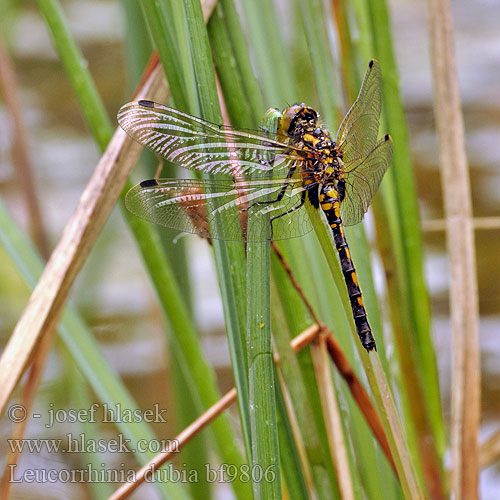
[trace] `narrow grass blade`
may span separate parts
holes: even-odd
[[[233,0],[220,0],[208,26],[211,45],[217,72],[221,80],[223,72],[237,76],[244,90],[243,94],[249,110],[248,117],[245,115],[240,117],[234,113],[230,113],[234,126],[253,127],[259,122],[265,109],[262,92],[255,78],[254,72],[247,45],[247,41],[243,32]],[[214,44],[211,22],[223,24],[227,33],[229,45],[227,49],[223,48],[223,44]],[[234,56],[235,65],[222,64],[222,59],[218,54],[218,47],[231,53],[227,61],[231,61]],[[228,89],[223,92],[227,100],[229,94],[238,96],[238,92]],[[239,125],[239,118],[246,119],[252,118],[252,123]]]
[[[254,56],[254,63],[257,69],[257,74],[264,95],[266,107],[277,106],[287,102],[295,102],[298,96],[292,73],[288,64],[289,56],[283,42],[280,30],[280,24],[275,5],[265,0],[242,1],[242,7],[245,15],[244,17]]]
[[[250,121],[251,115],[255,116],[261,108],[260,100],[257,108],[256,100],[249,99],[245,91],[245,85],[238,85],[237,82],[247,82],[246,74],[239,65],[233,66],[225,64],[218,67],[224,94],[231,93],[233,101],[227,101],[232,124],[247,127],[256,125]],[[217,20],[218,10],[216,10],[209,24],[209,31],[212,41],[212,49],[215,61],[219,60],[216,50],[222,50],[225,54],[234,53],[235,60],[241,60],[248,64],[248,56],[246,47],[238,46],[228,46],[228,40],[219,33],[216,38],[215,30],[223,20],[227,21],[228,31],[232,40],[240,28],[236,25],[229,25],[226,13],[226,7],[229,2],[223,2],[224,6],[222,20]],[[302,418],[309,436],[305,440],[315,467],[319,490],[323,489],[320,498],[330,498],[330,493],[332,486],[331,473],[333,471],[327,457],[327,465],[322,468],[318,463],[321,459],[317,449],[322,447],[322,439],[314,436],[314,431],[309,431],[308,422],[312,420],[311,414],[308,418]],[[290,289],[288,278],[284,277],[279,287],[281,295],[288,297],[287,291],[291,291],[290,300],[284,298],[282,303],[287,304],[286,320],[298,319],[293,330],[297,333],[309,324],[310,320],[308,314],[303,312],[303,304],[293,295],[294,291]],[[291,480],[292,476],[295,482],[303,475],[293,472],[293,465],[296,459],[291,459],[280,447],[280,456],[284,457],[283,472],[285,476]],[[284,323],[277,323],[273,320],[275,335],[279,335],[281,340],[287,345],[291,337],[284,333]],[[296,398],[303,414],[303,399]],[[239,114],[242,108],[249,109],[252,113]],[[289,484],[287,479],[287,486],[292,487],[292,491],[296,491],[295,486]],[[237,106],[231,106],[230,102],[235,102]],[[320,408],[319,403],[316,399],[316,407]],[[268,124],[266,128],[270,130],[273,128]],[[321,421],[320,409],[317,413]],[[318,431],[318,435],[322,435],[322,431]],[[248,106],[253,102],[253,106]],[[278,263],[278,268],[282,265]],[[274,309],[278,306],[274,304]]]
[[[135,0],[121,0],[121,4],[125,14],[127,38],[124,40],[127,63],[126,68],[129,82],[134,83],[139,82],[144,70],[153,50],[151,39],[148,32],[144,17],[141,10],[140,4]],[[130,92],[134,89],[130,87]]]
[[[338,116],[337,112],[338,106],[335,100],[335,95],[339,94],[333,75],[333,59],[330,49],[326,23],[318,23],[318,19],[325,18],[326,14],[321,0],[300,0],[299,4],[301,8],[300,10],[304,24],[307,42],[316,84],[318,91],[322,112],[327,122],[333,124],[337,122]]]
[[[284,374],[294,403],[301,429],[305,433],[304,438],[309,458],[313,464],[312,473],[319,498],[329,498],[338,491],[329,454],[327,443],[324,439],[325,432],[320,403],[315,381],[311,371],[311,361],[309,353],[300,353],[300,364],[292,362],[295,355],[285,356],[286,344],[279,335],[281,331],[277,327],[275,334],[277,349],[282,359]],[[288,53],[282,41],[278,40],[278,44],[271,53],[266,46],[266,54],[255,51],[254,61],[262,78],[263,89],[271,96],[269,89],[280,88],[274,100],[268,103],[276,106],[287,99],[287,91],[291,85],[295,88],[295,80],[291,78],[292,72],[289,64],[290,58],[282,55]],[[308,297],[320,298],[329,297],[329,292],[318,291],[317,284],[308,269],[316,264],[316,255],[305,250],[303,241],[284,241],[279,246],[294,270],[301,270],[310,277],[301,281]],[[288,278],[284,276],[278,286],[281,302],[286,311],[286,318],[292,332],[298,332],[309,324],[311,320],[294,291],[290,291]],[[262,32],[266,29],[266,23],[261,23],[261,19],[272,19],[275,14],[270,4],[257,6],[246,6],[246,24],[251,30],[255,27],[255,32],[249,36],[268,40],[266,31],[265,39]],[[291,102],[300,101],[302,94],[298,94]],[[274,30],[272,37],[277,38],[280,30]],[[267,72],[266,64],[274,67],[271,72]],[[304,266],[304,258],[307,254],[308,265]],[[299,380],[297,373],[301,373],[303,380]],[[289,299],[295,295],[295,302]],[[305,400],[309,401],[307,405],[302,404]],[[289,369],[284,367],[290,362]]]
[[[252,434],[252,469],[261,468],[264,473],[273,473],[273,480],[267,481],[253,482],[255,499],[281,499],[279,458],[273,360],[271,342],[269,275],[269,243],[263,243],[248,243],[247,250],[248,309],[247,318],[249,385],[250,419]],[[248,231],[261,231],[263,228],[252,228],[253,222],[251,217],[248,222]]]
[[[68,77],[80,101],[81,109],[88,127],[102,149],[108,142],[112,133],[112,128],[103,107],[94,104],[101,101],[96,88],[86,67],[86,62],[82,56],[74,40],[64,19],[64,15],[58,0],[37,0],[38,7],[50,29],[52,39]]]
[[[69,384],[74,390],[70,403],[80,409],[91,408],[93,403],[92,395],[81,373],[78,372],[77,368],[68,352],[65,352],[65,369],[68,375],[69,380]],[[105,470],[103,466],[105,458],[102,453],[92,453],[86,451],[79,456],[80,462],[78,466],[82,468],[91,466],[91,470],[98,471]],[[112,493],[113,487],[110,483],[95,481],[89,481],[89,486],[92,500],[106,500]],[[79,422],[80,434],[84,436],[87,443],[97,443],[104,437],[99,432],[98,426],[86,421]]]
[[[261,93],[257,86],[253,75],[248,75],[248,71],[251,66],[246,47],[241,45],[242,33],[238,18],[232,11],[234,7],[229,1],[219,2],[208,24],[208,33],[216,70],[219,78],[224,98],[224,102],[233,126],[251,129],[260,121],[264,107]],[[233,39],[236,39],[236,45],[233,47]],[[229,60],[233,64],[228,64]]]
[[[140,1],[141,5],[150,31],[159,55],[161,61],[164,68],[171,66],[178,68],[184,68],[186,58],[182,53],[176,34],[171,25],[167,25],[169,17],[167,14],[168,2],[162,2]],[[184,71],[172,71],[167,74],[170,92],[174,97],[176,106],[180,109],[188,109],[188,96],[185,90],[187,83]]]
[[[4,106],[10,119],[12,132],[12,159],[14,171],[18,177],[18,181],[23,197],[23,202],[26,208],[29,218],[30,229],[38,248],[43,256],[47,258],[49,254],[48,241],[37,189],[36,188],[26,135],[26,129],[23,124],[20,100],[18,96],[16,76],[14,66],[2,39],[0,39],[0,86],[2,90]]]
[[[214,248],[219,276],[219,281],[224,309],[226,327],[235,377],[236,385],[238,392],[238,400],[246,449],[250,450],[249,441],[248,392],[246,345],[243,333],[246,327],[246,301],[242,298],[246,296],[244,275],[241,270],[245,268],[243,248],[238,244],[229,243],[225,245],[215,241]],[[194,84],[188,87],[180,89],[173,93],[174,101],[178,100],[177,93],[184,92],[190,94],[182,99],[194,103],[187,111],[200,114],[199,109],[200,105],[196,105],[197,96]],[[168,51],[164,56],[165,60],[173,62],[164,67],[167,77],[173,72],[184,70],[175,66],[171,55]],[[170,28],[174,30],[176,25],[185,26],[182,10],[178,14],[178,6],[173,5],[172,10],[181,18],[173,17],[174,25]],[[183,38],[178,41],[186,46],[183,50],[187,50],[187,40]],[[219,118],[211,118],[214,122],[221,121],[219,113]],[[196,55],[190,56],[189,60],[196,59]],[[184,28],[178,27],[179,32]],[[210,79],[214,75],[210,73]]]
[[[263,234],[270,223],[270,216],[256,218],[249,216],[247,230],[250,240],[247,244],[247,345],[249,392],[252,456],[252,470],[262,469],[266,475],[269,471],[273,476],[271,481],[253,481],[254,498],[259,500],[272,499],[281,500],[281,484],[276,406],[274,366],[271,338],[270,291],[270,242],[251,242],[253,234]],[[277,126],[276,115],[272,113],[264,118],[264,125],[268,130],[275,131]]]

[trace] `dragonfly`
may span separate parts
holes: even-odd
[[[255,132],[212,123],[167,106],[148,100],[133,101],[123,106],[118,113],[118,122],[127,133],[158,156],[178,166],[209,175],[203,179],[148,179],[134,186],[126,195],[126,207],[135,215],[150,222],[209,238],[250,241],[277,240],[301,236],[313,229],[306,211],[300,208],[307,202],[323,212],[333,234],[350,302],[357,333],[367,352],[377,348],[363,303],[362,296],[343,226],[355,225],[362,220],[391,161],[393,144],[389,135],[378,138],[381,109],[381,69],[377,60],[370,60],[358,96],[341,123],[335,138],[321,124],[318,112],[305,104],[295,104],[280,112],[276,134],[263,130]],[[266,220],[265,224],[252,224],[257,230],[247,231],[247,222],[251,217],[253,221]]]

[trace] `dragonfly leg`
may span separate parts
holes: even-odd
[[[299,203],[295,206],[280,214],[275,216],[271,217],[270,221],[271,227],[271,239],[273,239],[273,221],[297,210],[303,206],[305,202],[306,198],[306,193],[308,193],[304,190],[301,194],[301,199]]]
[[[288,188],[289,184],[288,180],[292,177],[297,167],[294,164],[289,170],[286,177],[283,185],[277,197],[273,200],[259,201],[253,203],[246,209],[248,210],[252,208],[257,205],[265,205],[275,203],[281,201],[285,194],[287,188]]]

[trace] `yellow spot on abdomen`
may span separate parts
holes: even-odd
[[[333,205],[334,213],[336,217],[340,217],[340,206],[338,201],[336,201]]]
[[[349,260],[353,260],[351,258],[350,250],[346,247],[345,246],[345,252],[346,256]]]
[[[359,284],[357,278],[356,272],[353,271],[351,274],[351,278],[352,278],[354,284],[359,287]]]
[[[332,206],[333,206],[332,203],[322,203],[321,206],[323,210],[328,211],[326,210],[331,210]]]
[[[363,306],[363,301],[361,296],[358,296],[357,299],[358,305]]]

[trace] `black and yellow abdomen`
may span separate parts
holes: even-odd
[[[335,243],[339,256],[342,271],[347,289],[356,328],[359,337],[363,346],[368,351],[376,348],[375,341],[369,324],[367,319],[367,315],[363,304],[361,292],[345,235],[340,213],[340,203],[339,194],[333,183],[327,182],[320,187],[319,199],[320,205],[326,216],[333,233]]]

